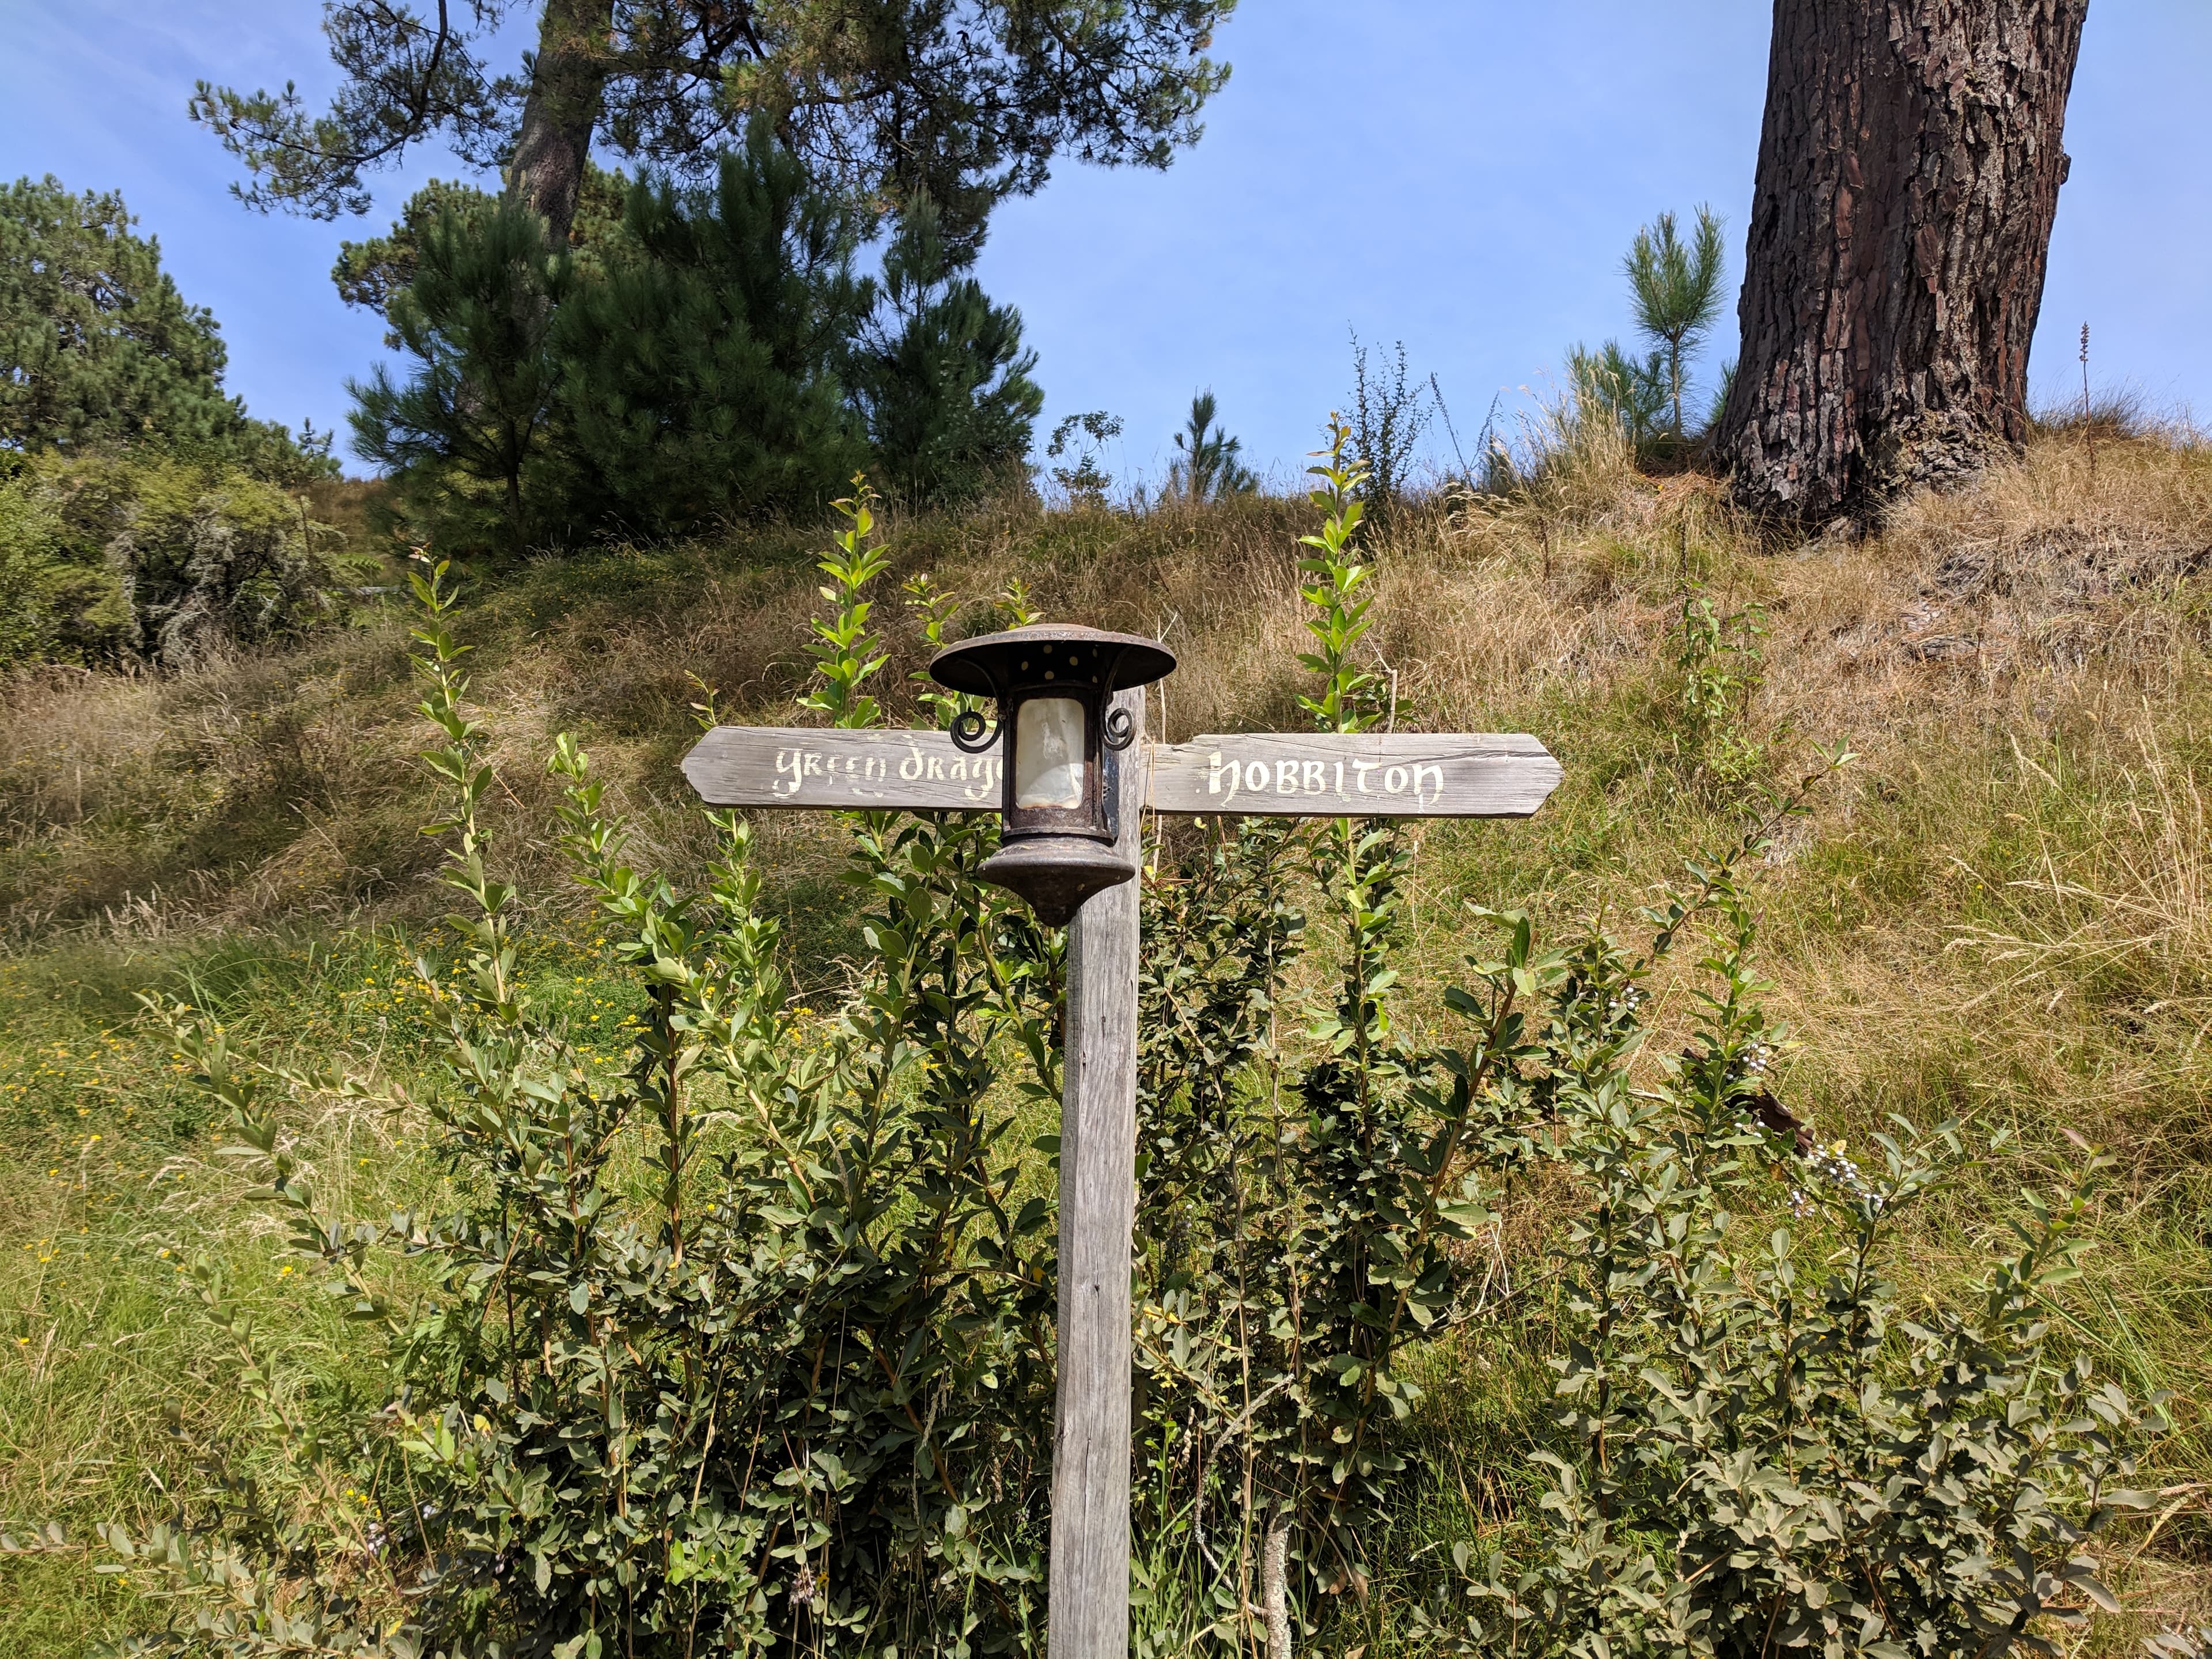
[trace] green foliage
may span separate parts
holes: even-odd
[[[1448,1330],[1472,1310],[1463,1247],[1486,1218],[1479,1190],[1490,1141],[1489,1096],[1510,1084],[1514,999],[1485,1012],[1500,1049],[1452,1073],[1408,1044],[1392,1013],[1408,853],[1394,831],[1351,821],[1305,826],[1248,819],[1182,856],[1153,888],[1140,998],[1139,1364],[1146,1378],[1139,1455],[1153,1482],[1189,1497],[1157,1506],[1139,1545],[1151,1568],[1140,1651],[1212,1640],[1237,1649],[1295,1623],[1298,1586],[1360,1597],[1374,1571],[1369,1551],[1405,1474],[1408,1425],[1420,1392],[1406,1364],[1420,1342]],[[1334,425],[1312,499],[1326,517],[1301,566],[1321,692],[1303,701],[1322,731],[1358,732],[1378,718],[1376,678],[1352,665],[1370,603],[1351,548],[1364,511],[1345,428]],[[1339,930],[1335,999],[1306,1009],[1299,1039],[1281,1029],[1302,1012],[1288,989],[1291,971],[1314,945],[1300,894],[1316,892]]]
[[[1522,1065],[1560,1128],[1557,1143],[1584,1197],[1562,1248],[1566,1335],[1538,1534],[1519,1565],[1457,1550],[1471,1607],[1445,1644],[1468,1652],[1751,1655],[1802,1650],[1838,1655],[2057,1653],[2046,1632],[2113,1604],[2088,1549],[2117,1513],[2142,1502],[2123,1485],[2148,1418],[2052,1339],[2050,1297],[2075,1275],[2081,1227],[2105,1159],[2053,1198],[2030,1193],[1975,1306],[1905,1305],[1881,1267],[1898,1220],[1961,1162],[1959,1126],[1877,1135],[1883,1168],[1869,1176],[1838,1143],[1821,1147],[1771,1093],[1789,1033],[1768,1022],[1749,959],[1756,927],[1731,866],[1765,843],[1757,830],[1681,896],[1645,914],[1654,942],[1637,957],[1602,934],[1529,962],[1516,975],[1540,1007]],[[1690,1042],[1679,1055],[1640,1067],[1647,980],[1682,940],[1707,939]]]
[[[1047,447],[1048,460],[1063,463],[1049,468],[1051,477],[1066,495],[1071,507],[1103,507],[1113,480],[1102,464],[1102,447],[1121,435],[1124,427],[1121,419],[1102,410],[1068,415],[1056,423]],[[1075,459],[1064,461],[1072,447]]]
[[[1663,389],[1672,413],[1671,434],[1678,442],[1686,435],[1683,406],[1686,384],[1686,360],[1698,349],[1719,317],[1724,267],[1723,223],[1709,208],[1696,209],[1694,230],[1687,245],[1680,238],[1673,212],[1662,212],[1652,225],[1640,228],[1624,262],[1638,329],[1652,344],[1663,366]]]
[[[1216,501],[1229,495],[1251,493],[1258,489],[1258,477],[1241,462],[1242,441],[1214,424],[1218,406],[1211,389],[1194,394],[1185,430],[1171,436],[1176,456],[1170,464],[1168,492],[1197,501]]]
[[[432,179],[408,198],[398,217],[384,235],[342,243],[330,275],[343,302],[386,315],[392,294],[413,283],[423,235],[441,214],[449,212],[465,219],[491,211],[495,198],[470,184]],[[576,216],[569,229],[568,248],[587,272],[620,240],[629,187],[622,173],[587,165],[580,189]],[[388,337],[387,343],[397,347],[397,337]]]
[[[933,204],[924,199],[909,205],[884,256],[883,309],[853,348],[847,375],[865,423],[878,469],[900,497],[914,503],[965,501],[1024,475],[1025,459],[1044,394],[1030,377],[1036,356],[1021,346],[1021,318],[1016,307],[992,304],[977,280],[963,271]]]
[[[560,441],[568,515],[656,534],[772,512],[816,512],[867,455],[836,375],[836,359],[873,297],[851,271],[860,221],[850,209],[810,188],[802,163],[757,123],[743,146],[724,154],[712,191],[682,191],[668,183],[643,182],[630,191],[620,244],[605,253],[603,274],[580,280],[560,313],[551,348],[561,366]]]
[[[562,379],[551,338],[557,309],[574,284],[568,256],[548,251],[542,221],[518,203],[504,201],[467,211],[442,208],[421,231],[413,279],[389,295],[386,314],[401,348],[415,365],[403,384],[379,363],[366,381],[347,383],[356,405],[349,418],[357,453],[389,471],[402,499],[435,535],[459,544],[522,545],[544,523],[538,489]]]
[[[155,438],[209,444],[233,436],[244,425],[243,410],[220,390],[226,350],[211,313],[186,303],[161,265],[159,243],[134,234],[134,221],[118,193],[75,195],[50,175],[39,182],[25,178],[0,189],[0,447],[20,450]]]
[[[818,567],[830,580],[818,592],[833,608],[831,619],[811,623],[816,638],[808,648],[815,659],[821,684],[799,700],[801,706],[828,715],[833,727],[861,729],[878,724],[879,705],[860,688],[883,668],[888,659],[866,628],[872,605],[861,592],[888,567],[888,549],[868,540],[874,526],[872,490],[857,478],[855,496],[835,503],[848,525]],[[927,611],[933,641],[942,635],[943,617],[926,586],[911,592]]]
[[[1669,397],[1663,354],[1656,350],[1639,361],[1609,338],[1595,353],[1577,343],[1566,354],[1569,386],[1578,417],[1618,424],[1631,444],[1641,450],[1662,430]]]
[[[1419,439],[1436,412],[1425,382],[1410,380],[1404,344],[1398,342],[1393,356],[1374,364],[1355,331],[1352,336],[1354,375],[1349,422],[1352,444],[1368,473],[1361,489],[1370,521],[1384,528],[1407,494]]]
[[[1029,378],[1018,312],[991,305],[975,280],[953,270],[931,213],[917,210],[888,249],[881,290],[852,270],[861,222],[853,208],[811,187],[804,165],[758,122],[703,191],[647,179],[631,188],[621,226],[580,255],[545,250],[544,222],[512,199],[441,208],[409,234],[413,265],[403,287],[395,264],[382,267],[386,314],[414,368],[402,383],[379,369],[354,390],[356,449],[389,468],[418,528],[451,549],[559,544],[603,533],[663,538],[733,521],[817,512],[865,461],[912,501],[964,501],[1021,471],[1042,394]]]
[[[1234,0],[1149,0],[1104,8],[1054,0],[993,0],[968,12],[921,0],[882,6],[860,27],[832,0],[787,0],[746,8],[739,20],[672,0],[635,0],[591,8],[533,5],[520,9],[537,51],[502,67],[486,59],[494,29],[514,27],[513,7],[436,7],[434,20],[388,0],[333,0],[321,20],[338,83],[326,113],[313,113],[295,86],[246,93],[200,81],[190,112],[246,167],[251,181],[233,190],[247,206],[330,218],[368,209],[368,173],[398,163],[410,146],[442,135],[471,166],[502,167],[532,99],[572,100],[586,113],[582,138],[643,162],[684,168],[758,116],[786,134],[820,187],[905,205],[925,196],[947,206],[954,241],[972,252],[993,203],[1041,188],[1056,153],[1100,163],[1166,167],[1176,147],[1196,141],[1198,110],[1228,74],[1203,54]],[[541,70],[566,76],[558,88],[544,85]],[[582,31],[584,52],[563,33]]]
[[[337,474],[326,436],[319,441],[310,427],[299,442],[282,425],[253,419],[220,386],[228,352],[210,311],[186,303],[161,264],[159,243],[136,234],[134,219],[117,192],[73,194],[50,176],[0,186],[0,451],[83,450],[149,445],[289,485]]]
[[[1765,848],[1776,816],[1659,901],[1640,953],[1596,930],[1553,947],[1526,915],[1474,910],[1468,973],[1432,1015],[1403,986],[1410,850],[1387,825],[1256,819],[1164,832],[1148,858],[1139,1030],[1137,1651],[1244,1650],[1276,1624],[1349,1651],[1378,1579],[1421,1595],[1425,1641],[1443,1650],[1756,1655],[1775,1633],[1836,1653],[1994,1653],[2093,1592],[2087,1546],[2126,1498],[2124,1462],[2152,1419],[2093,1380],[2042,1311],[2070,1273],[2086,1200],[2047,1200],[1972,1304],[1900,1298],[1881,1280],[1888,1231],[1942,1174],[1953,1131],[1894,1136],[1872,1182],[1777,1097],[1790,1036],[1766,1017],[1739,866]],[[627,983],[628,1045],[612,1065],[523,970],[534,915],[484,824],[495,776],[441,566],[423,569],[417,645],[454,916],[373,1053],[284,1055],[221,1027],[216,1009],[160,1008],[302,1265],[358,1320],[367,1397],[301,1397],[280,1385],[289,1330],[253,1327],[212,1272],[195,1281],[230,1351],[240,1417],[165,1494],[166,1521],[103,1536],[173,1651],[384,1654],[1029,1653],[1040,1649],[1052,1439],[1056,939],[974,874],[996,839],[989,817],[844,814],[846,874],[864,915],[849,982],[799,1006],[784,977],[746,823],[711,814],[712,866],[693,891],[633,863],[624,826],[573,739],[555,744],[559,846]],[[1422,1485],[1423,1377],[1512,1339],[1487,1291],[1485,1238],[1499,1189],[1534,1182],[1554,1222],[1558,1390],[1536,1480],[1489,1556],[1389,1553]],[[1358,465],[1334,424],[1299,562],[1316,729],[1373,731],[1389,703],[1360,657],[1373,617]],[[811,709],[848,726],[878,718],[868,686],[886,659],[870,595],[888,565],[864,487],[828,555]],[[428,1132],[443,1180],[431,1204],[356,1216],[332,1204],[298,1126],[334,1107]],[[931,645],[957,623],[960,603],[919,577],[906,590]],[[1652,991],[1683,994],[1660,1028]]]
[[[1369,729],[1380,714],[1381,678],[1353,665],[1354,648],[1368,630],[1374,594],[1362,592],[1370,582],[1372,568],[1358,562],[1354,543],[1367,511],[1362,495],[1370,476],[1350,448],[1352,434],[1343,422],[1331,420],[1329,448],[1310,472],[1321,481],[1308,498],[1325,516],[1319,532],[1299,538],[1309,552],[1299,559],[1300,597],[1312,610],[1302,624],[1314,641],[1315,650],[1300,655],[1300,664],[1323,678],[1319,696],[1299,694],[1299,703],[1323,732],[1350,733]]]
[[[417,1096],[331,1069],[300,1071],[246,1051],[188,1009],[161,1010],[289,1227],[290,1245],[385,1342],[388,1406],[289,1442],[289,1508],[248,1487],[221,1447],[209,1447],[210,1481],[148,1539],[106,1534],[118,1567],[172,1595],[170,1642],[276,1654],[312,1638],[341,1651],[682,1654],[805,1644],[821,1650],[998,1651],[1030,1645],[1039,1624],[1042,1471],[1050,1431],[1051,1206],[1023,1195],[996,1054],[1049,1065],[1036,930],[971,877],[994,839],[988,822],[851,821],[872,957],[861,994],[831,1020],[789,1008],[750,864],[750,828],[725,814],[709,884],[691,895],[623,863],[623,832],[573,741],[556,746],[564,852],[644,994],[624,1069],[605,1073],[517,980],[521,894],[494,875],[480,809],[494,780],[447,619],[453,602],[442,563],[416,578],[423,710],[444,740],[424,758],[447,791],[446,883],[461,896],[453,954],[419,961],[416,998],[443,1036],[443,1062]],[[318,1093],[426,1116],[455,1177],[451,1212],[351,1220],[327,1212],[288,1146],[287,1115]],[[831,630],[857,651],[824,664],[846,685],[870,647],[843,599]],[[434,1289],[416,1304],[387,1294],[385,1261],[423,1263]]]
[[[100,581],[98,571],[71,568],[62,556],[62,526],[49,494],[21,473],[0,482],[0,672],[23,662],[52,659],[61,648],[65,618],[77,620],[102,600],[117,597],[111,585]]]
[[[309,518],[304,500],[239,467],[143,449],[135,452],[37,455],[18,463],[0,492],[0,667],[25,660],[139,661],[179,668],[231,644],[292,636],[345,609],[337,583],[349,563],[336,532]]]
[[[1738,367],[1736,360],[1731,358],[1723,364],[1716,383],[1703,427],[1707,433],[1718,425],[1734,389]]]
[[[1742,725],[1752,699],[1764,683],[1764,653],[1758,642],[1766,633],[1764,611],[1754,603],[1723,614],[1698,584],[1692,581],[1684,589],[1674,665],[1679,675],[1683,751],[1716,781],[1728,785],[1742,781],[1757,770],[1766,745],[1746,734]]]
[[[1566,352],[1567,392],[1576,418],[1616,425],[1639,457],[1680,455],[1686,434],[1683,404],[1691,392],[1687,365],[1719,319],[1725,262],[1723,222],[1707,208],[1699,207],[1690,240],[1684,243],[1670,211],[1639,230],[1624,262],[1637,325],[1649,349],[1640,358],[1608,338],[1595,352],[1576,343]],[[1718,398],[1724,401],[1730,369],[1723,372]]]
[[[468,184],[432,179],[409,197],[387,234],[360,241],[343,241],[330,276],[343,302],[386,314],[393,295],[412,283],[418,266],[423,237],[441,216],[450,216],[465,220],[489,213],[496,203],[493,195]],[[397,337],[390,336],[388,343],[397,346]]]

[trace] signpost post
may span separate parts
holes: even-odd
[[[944,684],[997,699],[1000,728],[1017,727],[1011,744],[968,714],[952,732],[715,727],[684,758],[684,773],[710,805],[805,810],[1002,811],[1008,844],[983,873],[1031,899],[1042,920],[1069,922],[1060,1205],[1060,1315],[1048,1619],[1050,1659],[1124,1659],[1127,1648],[1132,1240],[1134,1185],[1139,853],[1142,811],[1200,816],[1528,817],[1560,781],[1561,769],[1540,742],[1528,736],[1264,733],[1204,736],[1179,745],[1143,742],[1144,683],[1173,670],[1173,657],[1151,641],[1075,629],[1025,629],[949,648],[931,666]],[[1058,723],[1036,741],[1018,728],[1032,717]]]

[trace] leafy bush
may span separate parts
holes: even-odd
[[[1522,1568],[1457,1549],[1473,1606],[1446,1644],[1468,1651],[1755,1654],[1802,1650],[1842,1655],[2056,1653],[2046,1630],[2116,1607],[2087,1549],[2117,1513],[2142,1502],[2122,1485],[2144,1421],[2122,1393],[2055,1341],[2044,1309],[2076,1271],[2079,1231],[2106,1160],[2092,1156],[2079,1182],[2050,1198],[2029,1193],[1978,1308],[1905,1307],[1881,1267],[1891,1228],[1963,1158],[1960,1125],[1876,1136],[1883,1167],[1866,1174],[1838,1143],[1821,1146],[1770,1092],[1773,1062],[1790,1039],[1760,1009],[1750,907],[1723,865],[1691,896],[1646,914],[1655,941],[1640,958],[1600,933],[1574,949],[1483,969],[1492,998],[1518,979],[1543,1011],[1527,1032],[1564,1159],[1584,1196],[1561,1249],[1567,1285],[1556,1440],[1537,1457],[1550,1478]],[[1638,1069],[1647,980],[1700,919],[1710,940],[1692,1040],[1678,1056]]]
[[[1103,446],[1122,434],[1122,419],[1102,410],[1069,414],[1056,423],[1046,448],[1048,461],[1060,464],[1049,466],[1050,477],[1064,491],[1072,507],[1103,507],[1113,479],[1101,464]],[[1073,459],[1065,459],[1073,448]]]
[[[1686,585],[1675,642],[1674,665],[1680,678],[1679,701],[1681,730],[1678,748],[1709,781],[1725,786],[1741,783],[1755,773],[1765,756],[1767,742],[1747,734],[1742,725],[1751,701],[1765,681],[1765,656],[1758,641],[1767,633],[1764,612],[1755,603],[1723,614],[1698,582]]]
[[[149,447],[134,452],[36,455],[21,462],[0,490],[0,602],[9,616],[0,632],[0,667],[24,660],[136,660],[177,668],[231,644],[289,635],[343,612],[340,576],[349,562],[337,533],[309,519],[304,500],[237,466],[189,460]]]
[[[101,600],[119,598],[98,571],[72,569],[62,556],[62,526],[48,494],[33,481],[19,474],[0,483],[0,671],[21,662],[49,659],[59,649],[64,617],[74,620],[81,634]],[[121,620],[118,616],[105,619],[111,629]]]
[[[1360,489],[1369,518],[1379,526],[1386,525],[1401,507],[1412,485],[1413,464],[1420,439],[1436,412],[1432,386],[1410,380],[1403,342],[1397,343],[1391,355],[1370,365],[1369,348],[1352,334],[1354,379],[1348,411],[1352,441],[1368,472]]]

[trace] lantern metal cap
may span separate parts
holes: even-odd
[[[1048,665],[1045,656],[1071,650],[1076,654],[1075,672],[1086,684],[1095,673],[1105,694],[1149,684],[1174,672],[1177,661],[1173,653],[1154,640],[1076,625],[1036,624],[974,638],[944,648],[928,664],[930,677],[950,690],[977,696],[1000,696],[1012,685],[1035,682]]]

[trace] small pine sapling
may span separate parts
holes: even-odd
[[[1706,206],[1696,209],[1694,228],[1686,243],[1680,238],[1673,212],[1662,212],[1651,225],[1640,228],[1624,262],[1638,327],[1661,356],[1666,394],[1672,410],[1671,434],[1678,442],[1685,436],[1683,407],[1687,382],[1686,364],[1710,333],[1719,315],[1724,267],[1723,222]]]
[[[1217,501],[1231,495],[1253,493],[1258,487],[1257,477],[1241,462],[1242,441],[1216,423],[1217,401],[1211,389],[1194,394],[1186,428],[1171,438],[1177,456],[1170,462],[1170,492],[1198,501]]]

